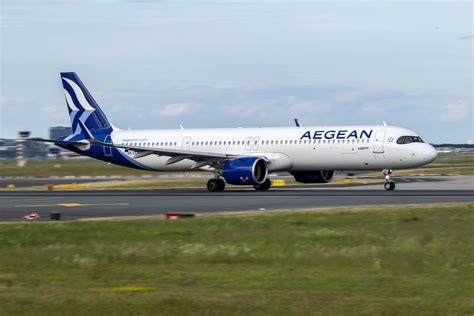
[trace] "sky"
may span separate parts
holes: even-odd
[[[48,1],[0,0],[1,25],[0,118],[0,137],[14,138],[18,130],[31,130],[34,136],[47,137],[49,126],[70,125],[59,75],[60,71],[76,71],[113,124],[123,129],[179,128],[180,123],[186,128],[272,126],[292,126],[294,117],[299,118],[303,125],[376,125],[384,122],[414,130],[430,143],[463,142],[474,138],[473,83],[473,2],[437,1],[344,1],[198,1],[52,0]]]

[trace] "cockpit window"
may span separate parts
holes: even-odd
[[[398,138],[397,143],[398,144],[407,144],[416,142],[420,143],[424,143],[420,136],[402,136]]]

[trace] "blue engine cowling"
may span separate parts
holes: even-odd
[[[310,171],[294,171],[290,172],[293,176],[297,182],[304,183],[327,183],[333,180],[334,177],[336,172],[333,170],[312,170]]]
[[[264,159],[257,157],[243,157],[237,159],[225,161],[223,167],[223,176],[227,183],[237,185],[248,185],[259,184],[263,183],[267,179],[268,173],[268,169],[267,164]]]

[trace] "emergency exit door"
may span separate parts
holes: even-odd
[[[182,141],[182,150],[190,150],[191,137],[184,137]]]

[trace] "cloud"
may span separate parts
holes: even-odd
[[[458,100],[449,103],[445,105],[441,108],[441,111],[437,113],[437,117],[442,121],[447,122],[454,122],[461,121],[467,118],[470,114],[470,106],[468,102],[464,100]]]
[[[474,39],[474,34],[471,34],[467,35],[459,37],[459,39],[464,40],[469,40]]]
[[[181,115],[186,114],[191,110],[194,105],[191,103],[176,103],[172,104],[169,104],[159,111],[160,116],[168,117],[177,116]]]
[[[289,113],[301,115],[307,114],[318,113],[326,113],[331,111],[331,106],[326,104],[319,104],[315,102],[306,100],[302,100],[292,105],[289,109]]]

